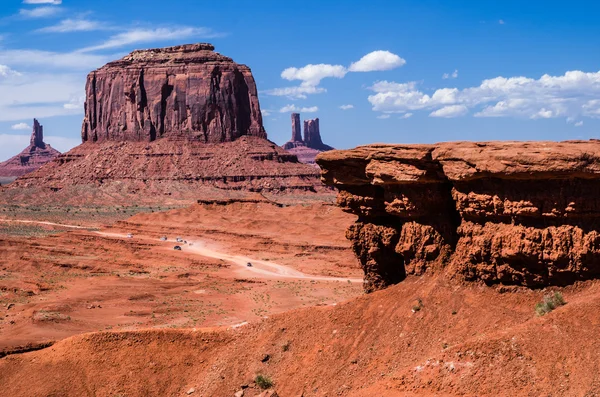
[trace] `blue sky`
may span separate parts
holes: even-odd
[[[600,111],[600,3],[589,1],[441,1],[427,0],[401,1],[250,1],[144,0],[3,0],[0,15],[0,161],[11,156],[26,146],[32,117],[36,117],[44,124],[47,141],[62,151],[79,143],[86,73],[135,49],[199,42],[213,42],[217,51],[253,68],[269,139],[282,145],[291,135],[289,109],[301,109],[302,118],[319,117],[324,142],[341,149],[374,142],[429,142],[453,140],[540,139],[554,140],[598,138]]]

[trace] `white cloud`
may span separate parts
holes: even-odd
[[[111,60],[110,56],[76,53],[72,52],[68,53],[63,53],[35,50],[28,50],[12,50],[0,51],[0,63],[11,65],[18,65],[24,67],[42,67],[45,69],[52,68],[88,71],[97,68]]]
[[[348,105],[343,105],[339,106],[340,109],[345,110],[353,109],[355,107],[351,104],[346,104]]]
[[[5,65],[0,65],[0,77],[4,77],[5,78],[11,76],[18,76],[21,74],[20,73],[13,70],[7,66]]]
[[[263,117],[267,117],[271,115],[272,113],[272,111],[268,109],[261,109],[261,113]]]
[[[450,118],[462,116],[468,113],[468,108],[463,105],[450,105],[437,110],[430,113],[430,117],[446,118]]]
[[[402,119],[407,119],[413,116],[413,113],[406,113],[404,114],[398,118]]]
[[[19,16],[26,18],[32,18],[30,19],[39,18],[45,18],[53,16],[60,13],[62,10],[58,7],[47,6],[43,7],[38,7],[31,9],[19,9]]]
[[[575,127],[579,127],[583,126],[584,122],[582,121],[578,121],[580,122],[576,122],[574,125]]]
[[[79,31],[90,31],[105,30],[110,28],[101,22],[84,19],[64,19],[55,25],[43,28],[37,30],[37,32],[54,33],[81,32]]]
[[[317,106],[307,107],[298,107],[292,104],[283,107],[278,111],[281,113],[293,112],[306,113],[313,113],[318,111],[318,107]]]
[[[23,4],[47,4],[58,5],[62,4],[62,0],[23,0]]]
[[[485,80],[478,86],[461,89],[455,88],[441,88],[429,94],[419,90],[417,82],[400,83],[384,81],[376,82],[370,89],[375,92],[367,98],[376,112],[403,112],[419,110],[430,110],[433,116],[462,113],[472,109],[475,117],[522,117],[526,118],[587,117],[600,117],[600,76],[600,72],[567,71],[563,76],[544,75],[538,79],[527,78],[522,76],[508,78],[500,77]],[[447,108],[454,105],[460,105],[464,107]]]
[[[323,93],[327,91],[326,89],[321,87],[300,85],[296,87],[290,87],[278,88],[264,91],[265,94],[275,96],[283,96],[287,97],[291,99],[306,99],[308,94],[316,94]]]
[[[404,65],[406,61],[397,55],[387,51],[374,51],[364,56],[358,61],[351,64],[348,70],[354,72],[387,71]]]
[[[26,123],[24,123],[22,122],[11,126],[11,129],[16,130],[30,130],[32,127]]]
[[[78,51],[82,53],[122,47],[127,45],[158,42],[172,40],[178,40],[190,38],[215,38],[223,35],[215,32],[208,28],[200,27],[175,27],[177,28],[134,29],[111,36],[108,40],[101,44],[84,48]]]
[[[331,77],[338,78],[343,78],[347,72],[346,68],[340,65],[319,64],[317,65],[310,64],[300,68],[293,67],[285,69],[281,74],[281,78],[288,80],[301,80],[303,85],[308,86],[317,86],[323,78]]]
[[[288,87],[271,89],[264,92],[268,95],[279,96],[285,96],[291,99],[306,99],[308,94],[317,94],[326,92],[326,89],[318,86],[324,78],[335,78],[342,79],[350,72],[360,72],[383,71],[393,69],[403,65],[407,62],[398,56],[388,51],[374,51],[362,57],[358,62],[352,63],[348,69],[342,65],[320,64],[309,64],[301,68],[291,67],[284,70],[281,74],[281,78],[292,81],[297,80],[301,81],[300,85],[296,87]]]
[[[376,117],[379,119],[388,119],[392,116],[389,114],[382,114]]]
[[[454,72],[450,74],[448,73],[444,73],[442,77],[444,79],[454,79],[458,77],[458,71],[456,68]]]
[[[66,103],[76,103],[73,98],[79,98],[84,94],[85,74],[58,74],[24,73],[18,76],[14,76],[4,79],[0,79],[0,117],[0,121],[18,121],[26,119],[50,117],[60,115],[82,114],[82,108],[64,107]]]
[[[504,25],[505,23],[506,22],[502,19],[501,19],[497,22],[501,25]]]

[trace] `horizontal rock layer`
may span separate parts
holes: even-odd
[[[147,142],[166,137],[212,143],[232,141],[245,135],[267,138],[263,125],[255,81],[249,68],[213,51],[214,47],[209,44],[193,44],[159,49],[136,51],[89,74],[86,86],[85,116],[82,128],[82,138],[83,142],[112,141],[134,141]]]
[[[600,276],[600,140],[558,142],[459,142],[428,145],[371,145],[343,151],[331,151],[320,154],[316,159],[322,170],[322,181],[338,188],[338,203],[344,210],[358,215],[359,219],[346,233],[366,273],[365,287],[368,292],[400,281],[408,274],[443,271],[470,280],[482,280],[489,284],[499,283],[539,287],[549,285],[563,285]]]

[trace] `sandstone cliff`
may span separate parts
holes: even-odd
[[[322,181],[339,189],[338,204],[346,210],[359,216],[358,221],[346,232],[366,273],[365,290],[372,291],[400,281],[408,274],[443,271],[470,280],[482,280],[489,284],[499,283],[530,286],[563,285],[600,276],[600,141],[574,141],[570,142],[463,142],[428,145],[371,145],[345,151],[331,151],[320,154],[316,161],[322,168]]]
[[[82,141],[137,141],[148,142],[164,137],[213,143],[228,142],[245,135],[266,138],[254,79],[249,68],[215,52],[211,44],[193,44],[167,48],[135,51],[120,60],[112,62],[88,75],[86,87],[85,118],[82,129]]]
[[[17,155],[4,162],[0,163],[0,177],[18,177],[29,173],[39,168],[43,165],[51,161],[61,153],[44,142],[43,137],[43,126],[39,124],[38,120],[34,119],[32,134],[30,140],[30,145]]]

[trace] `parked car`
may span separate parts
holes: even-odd
[[[133,234],[129,233],[128,235],[127,233],[127,238],[133,238]]]
[[[253,266],[252,263],[248,262],[246,266],[248,267],[252,267]]]
[[[161,239],[159,240],[163,241],[167,241],[167,237],[165,236],[163,236],[159,238]]]
[[[182,250],[181,246],[176,246],[175,245],[174,250],[178,250],[181,251]]]

